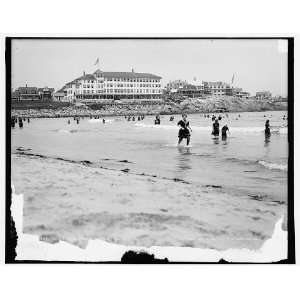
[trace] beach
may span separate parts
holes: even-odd
[[[177,123],[181,116],[176,115],[174,122],[169,122],[169,116],[162,116],[161,125],[153,125],[154,116],[148,116],[142,121],[126,121],[124,117],[106,118],[106,123],[96,119],[81,119],[79,125],[72,119],[69,125],[66,119],[37,119],[25,124],[23,129],[16,128],[12,130],[12,181],[18,194],[24,194],[24,233],[34,234],[49,242],[62,240],[84,248],[90,239],[98,239],[122,245],[155,246],[173,246],[223,250],[234,248],[259,249],[265,241],[271,237],[275,224],[282,216],[286,216],[287,202],[287,123],[281,119],[287,112],[274,112],[230,114],[219,122],[229,124],[230,134],[227,141],[211,138],[211,120],[199,114],[188,116],[193,129],[191,147],[177,147]],[[264,139],[264,120],[270,118],[272,134],[270,141]]]

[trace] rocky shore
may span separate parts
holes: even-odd
[[[166,101],[161,103],[146,104],[140,103],[120,103],[102,104],[91,106],[75,106],[75,105],[63,107],[36,109],[32,108],[28,109],[12,108],[11,116],[42,118],[45,117],[48,118],[71,117],[77,116],[86,117],[106,116],[129,115],[143,115],[166,114],[179,114],[183,112],[190,113],[209,113],[221,111],[232,112],[285,110],[287,109],[287,102],[276,102],[272,100],[241,99],[228,96],[215,96],[203,99],[199,98],[187,99],[181,102]]]

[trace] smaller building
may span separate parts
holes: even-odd
[[[172,89],[173,91],[183,87],[189,83],[185,80],[177,79],[179,80],[174,80],[169,82],[166,86],[166,90],[170,92]]]
[[[11,96],[12,100],[18,101],[27,100],[32,100],[30,101],[37,100],[35,101],[41,100],[48,101],[52,100],[53,96],[54,89],[46,87],[42,88],[32,87],[28,87],[27,85],[24,87],[20,87],[13,91]]]
[[[38,91],[40,99],[40,100],[45,101],[51,101],[53,98],[54,89],[52,88],[45,87],[43,88],[39,88]]]
[[[233,93],[233,88],[227,83],[219,81],[217,82],[207,82],[203,81],[203,83],[204,93],[210,95],[219,95],[217,96],[226,95],[231,96]]]
[[[183,86],[178,88],[177,90],[177,94],[181,96],[191,97],[192,98],[201,97],[203,94],[203,89],[202,89],[195,85],[190,84],[186,84]]]
[[[233,88],[233,96],[240,98],[243,98],[248,99],[250,97],[250,93],[242,90],[242,88]]]
[[[20,87],[15,90],[14,94],[14,98],[16,98],[16,100],[38,100],[40,99],[37,87],[28,87],[27,85],[24,87]]]
[[[55,92],[53,96],[55,101],[66,101],[65,98],[66,100],[67,92],[65,85],[64,87]],[[67,101],[69,101],[68,99]]]
[[[272,97],[272,96],[271,92],[267,91],[263,91],[259,92],[256,92],[256,99],[261,100],[267,99],[271,99]]]

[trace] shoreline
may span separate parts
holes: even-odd
[[[179,103],[170,101],[159,103],[124,103],[120,104],[116,103],[104,104],[98,103],[83,105],[82,106],[70,105],[53,107],[54,103],[52,102],[46,103],[44,108],[25,107],[13,108],[11,110],[11,116],[30,118],[55,118],[78,117],[92,117],[99,116],[104,117],[123,116],[128,115],[132,116],[145,115],[172,115],[184,113],[191,114],[218,114],[231,113],[252,112],[275,111],[288,111],[288,103],[276,102],[268,100],[243,99],[223,96],[225,97],[213,97],[204,99],[196,98],[187,99]]]
[[[249,110],[233,110],[224,112],[208,111],[197,111],[181,110],[169,112],[159,112],[155,111],[149,112],[134,112],[130,111],[117,113],[119,112],[110,113],[101,111],[96,111],[92,110],[87,113],[68,113],[64,114],[60,113],[56,114],[55,111],[51,115],[47,112],[40,112],[38,109],[33,112],[28,112],[28,110],[14,110],[12,109],[11,113],[11,117],[17,117],[37,119],[50,118],[72,118],[76,117],[85,118],[108,117],[143,116],[141,115],[148,116],[163,115],[167,116],[178,115],[182,114],[183,112],[190,115],[199,114],[224,114],[250,112],[256,112],[279,111],[288,111],[288,108],[279,108],[277,109],[271,109]]]

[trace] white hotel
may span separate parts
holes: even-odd
[[[64,98],[65,101],[74,102],[97,102],[101,100],[108,99],[120,100],[123,99],[132,99],[136,100],[141,99],[161,99],[162,95],[161,77],[159,76],[147,73],[137,73],[132,70],[132,72],[104,72],[98,69],[92,74],[86,74],[66,84],[64,88],[63,88],[66,94]]]

